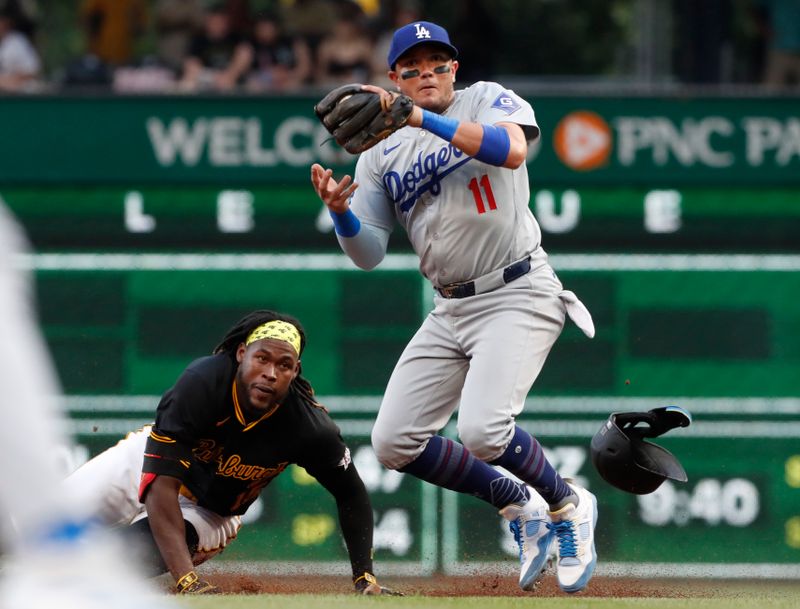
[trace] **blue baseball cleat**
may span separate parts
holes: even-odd
[[[558,582],[561,589],[569,593],[579,592],[585,589],[594,572],[597,559],[594,541],[594,532],[598,516],[596,497],[591,493],[569,481],[567,482],[578,498],[577,504],[569,503],[559,510],[549,513],[551,523],[548,528],[555,534],[557,554],[556,569]]]
[[[555,557],[555,534],[549,528],[548,506],[538,494],[531,489],[531,499],[524,505],[511,504],[499,511],[509,522],[509,527],[519,547],[520,572],[519,583],[520,588],[526,591],[531,591],[535,589],[548,566]]]

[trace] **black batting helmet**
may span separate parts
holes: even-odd
[[[690,412],[677,406],[667,406],[644,412],[613,413],[594,436],[590,444],[592,462],[603,479],[621,490],[635,494],[647,494],[656,490],[666,478],[686,483],[688,479],[682,466],[675,456],[665,449],[643,439],[657,437],[676,427],[688,427],[692,420]]]

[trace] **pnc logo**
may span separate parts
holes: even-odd
[[[565,116],[557,125],[554,136],[554,147],[557,155],[564,164],[577,171],[588,171],[596,169],[607,164],[612,148],[612,136],[610,127],[602,117],[595,113],[587,111],[576,111]]]
[[[430,31],[419,23],[415,23],[416,35],[416,39],[431,38]]]

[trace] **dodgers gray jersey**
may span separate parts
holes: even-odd
[[[362,266],[373,266],[385,254],[388,237],[396,220],[407,232],[412,245],[420,259],[420,272],[437,287],[473,279],[506,266],[530,253],[535,258],[546,258],[540,247],[541,231],[529,208],[529,180],[525,163],[515,170],[489,165],[467,155],[439,137],[419,128],[405,127],[360,156],[354,177],[359,186],[350,200],[351,209],[362,223],[362,230],[368,230],[375,235],[371,256],[380,258]],[[479,82],[455,93],[454,101],[443,114],[461,121],[489,124],[512,122],[522,126],[528,140],[536,138],[539,132],[532,107],[516,94],[493,82]],[[343,248],[358,264],[360,252],[348,246],[349,239],[338,237]]]

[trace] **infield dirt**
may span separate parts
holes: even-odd
[[[737,590],[762,586],[769,589],[794,587],[800,592],[797,583],[768,580],[721,580],[650,579],[595,577],[585,591],[577,595],[568,595],[559,590],[554,576],[546,576],[535,592],[524,592],[518,588],[516,578],[493,576],[457,577],[440,575],[430,577],[381,579],[381,584],[411,595],[451,597],[472,596],[564,597],[639,598],[716,598],[737,596]],[[339,576],[296,576],[246,575],[214,573],[208,575],[208,579],[222,588],[224,592],[238,594],[346,594],[352,591],[347,578]]]

